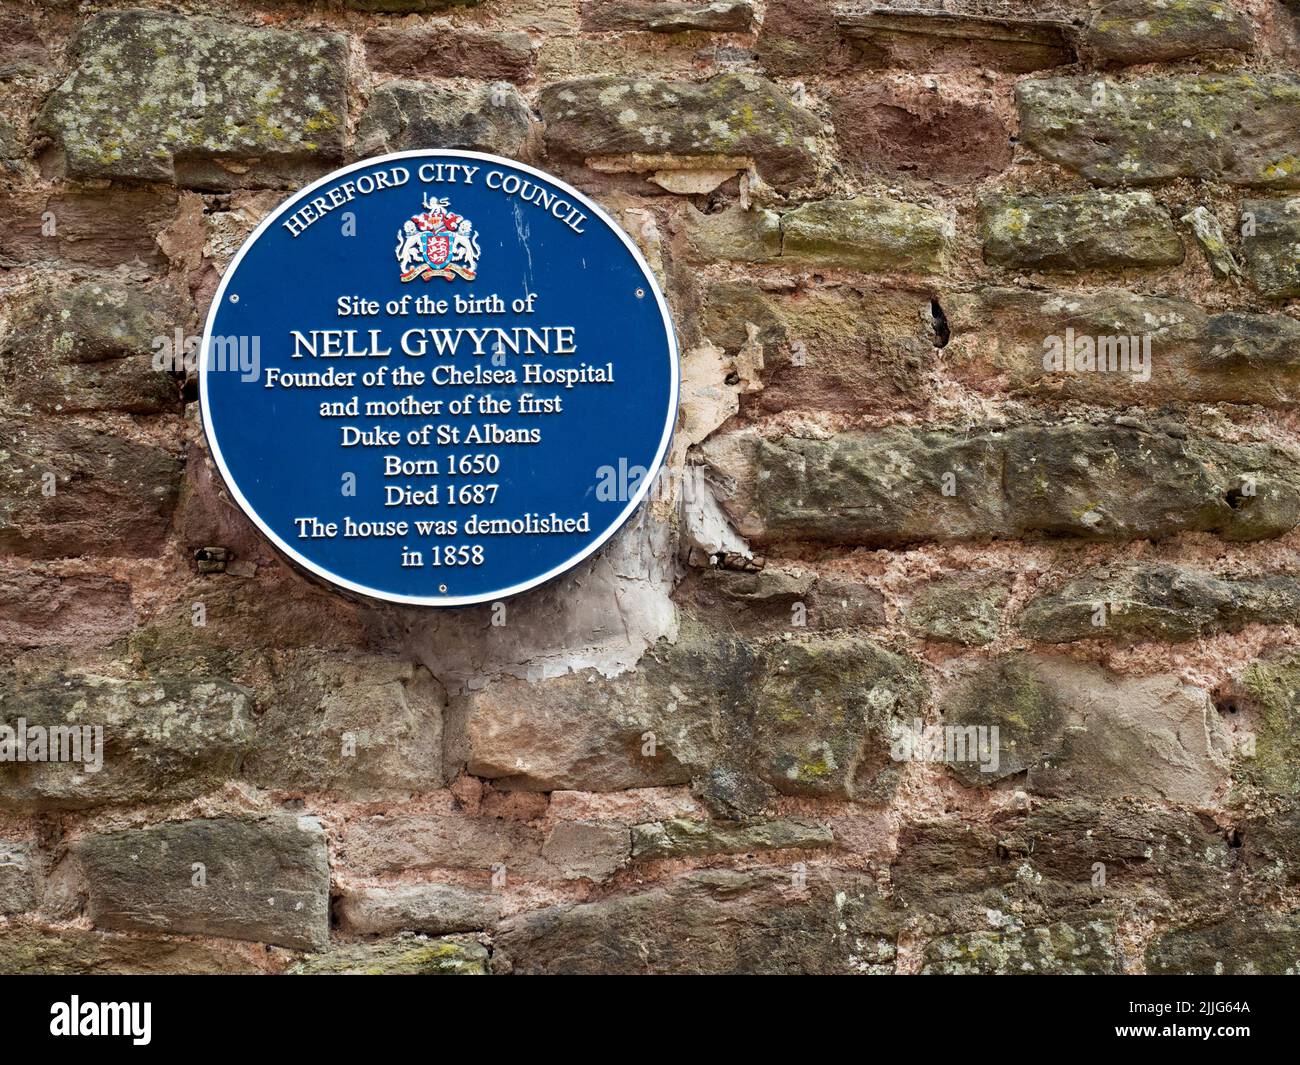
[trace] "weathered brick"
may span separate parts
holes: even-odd
[[[488,975],[489,956],[486,948],[471,940],[446,938],[442,939],[427,939],[422,936],[402,936],[390,941],[337,946],[325,953],[312,955],[289,969],[291,975]]]
[[[95,647],[109,643],[131,631],[136,622],[128,582],[103,574],[60,574],[38,564],[34,566],[0,566],[0,644],[14,648],[59,646]]]
[[[1013,158],[1012,133],[994,105],[992,91],[974,101],[905,80],[873,80],[843,80],[828,92],[835,132],[847,158],[871,175],[901,174],[946,185],[972,182],[1006,170]]]
[[[690,729],[685,722],[670,734],[658,735],[659,717],[635,676],[619,685],[593,677],[554,678],[536,685],[508,678],[496,681],[451,707],[452,757],[463,760],[470,774],[494,780],[501,787],[543,791],[558,789],[600,791],[679,784],[689,782],[692,772],[678,757],[693,758],[699,735],[708,741],[708,728],[690,706]]]
[[[441,12],[460,7],[476,7],[484,0],[343,0],[344,7],[352,10],[401,14],[410,13]]]
[[[878,589],[862,583],[800,571],[780,570],[771,566],[752,574],[715,568],[689,572],[674,596],[686,611],[706,624],[748,635],[797,634],[800,629],[815,631],[868,628],[886,624],[884,597]]]
[[[814,409],[856,414],[867,410],[894,411],[903,403],[924,402],[929,376],[937,358],[931,299],[929,292],[872,285],[814,286],[769,290],[752,283],[727,281],[710,285],[704,292],[700,327],[708,338],[736,359],[761,353],[760,389],[741,395],[742,406],[771,412]]]
[[[1032,639],[1056,644],[1086,639],[1182,641],[1213,633],[1237,631],[1251,623],[1288,624],[1300,609],[1300,579],[1287,575],[1221,578],[1183,566],[1134,564],[1104,567],[1030,599],[1018,620],[1019,629]]]
[[[1226,833],[1208,816],[1126,798],[1099,802],[1068,798],[1035,802],[1029,809],[996,823],[997,850],[1008,873],[1057,909],[1095,903],[1098,897],[1136,901],[1175,902],[1197,896],[1210,906],[1233,891],[1234,852]]]
[[[65,422],[8,415],[0,407],[0,550],[31,558],[55,558],[78,555],[136,557],[153,557],[166,537],[179,491],[183,462],[163,449]]]
[[[525,80],[531,73],[536,49],[529,35],[521,30],[494,31],[455,25],[443,20],[431,20],[417,26],[375,26],[365,34],[364,41],[368,63],[376,71],[407,75],[445,75],[448,70],[472,72],[477,79]],[[426,91],[437,92],[434,86],[425,85]]]
[[[338,918],[347,930],[356,935],[388,935],[400,932],[439,934],[487,929],[495,925],[502,913],[500,897],[489,892],[446,884],[431,883],[344,888],[336,906]]]
[[[744,636],[798,635],[802,631],[823,631],[870,628],[885,625],[886,614],[882,592],[869,584],[800,570],[783,570],[770,566],[755,573],[713,568],[689,571],[674,596],[683,610],[706,626],[727,629]]]
[[[157,238],[160,231],[174,216],[177,204],[175,190],[104,190],[90,189],[55,193],[33,198],[7,197],[0,191],[0,262],[6,264],[47,263],[63,268],[73,265],[101,268],[130,267],[133,273],[159,274],[168,264]],[[113,225],[105,225],[105,218],[113,219]]]
[[[1118,289],[1045,292],[991,286],[944,300],[951,337],[943,356],[955,378],[986,395],[1007,392],[1122,406],[1165,401],[1236,402],[1285,407],[1300,402],[1300,323],[1287,315],[1238,312],[1211,314],[1184,300],[1141,295]]]
[[[921,972],[928,975],[980,974],[985,975],[1048,975],[1118,974],[1122,972],[1114,924],[1102,920],[1075,924],[1060,922],[1050,926],[1011,931],[978,931],[961,933],[933,940],[927,944]]]
[[[1229,244],[1218,216],[1203,205],[1198,205],[1179,219],[1188,225],[1214,276],[1221,280],[1240,276],[1241,269]]]
[[[1185,257],[1184,245],[1167,211],[1148,193],[1092,193],[1046,197],[1000,196],[983,200],[980,210],[980,228],[985,261],[998,265],[1048,271],[1073,271],[1178,265]]]
[[[0,167],[9,171],[17,170],[25,153],[25,147],[18,131],[7,117],[0,113]]]
[[[875,588],[856,580],[822,576],[814,586],[810,615],[816,628],[829,630],[868,627],[885,624],[887,618],[883,595]]]
[[[1239,727],[1249,732],[1253,742],[1235,764],[1235,777],[1264,791],[1290,798],[1300,797],[1300,659],[1291,648],[1282,648],[1268,657],[1249,663],[1235,683],[1227,686],[1225,701],[1229,709],[1247,712]]]
[[[780,570],[770,568],[754,573],[709,568],[688,574],[675,593],[676,600],[693,615],[718,626],[730,624],[739,632],[754,634],[789,632],[798,622],[802,603],[803,621],[809,628],[816,625],[807,616],[816,575],[805,572]]]
[[[917,588],[911,595],[903,613],[907,626],[917,633],[936,640],[978,646],[992,642],[999,635],[1001,610],[1007,599],[1009,590],[1006,578],[998,575],[969,575],[934,579]]]
[[[511,157],[526,157],[532,122],[532,113],[517,90],[506,84],[478,86],[469,90],[454,90],[412,81],[392,81],[377,88],[357,128],[357,154],[365,156],[435,145],[439,147],[478,150]]]
[[[34,865],[32,847],[28,844],[12,842],[0,839],[0,915],[20,914],[32,908],[36,899],[36,869]]]
[[[910,915],[923,917],[927,928],[939,931],[965,927],[989,910],[1010,910],[1018,886],[1014,868],[999,847],[999,837],[995,828],[952,817],[906,818],[899,827],[896,852],[889,867],[891,889],[900,906]]]
[[[332,792],[365,802],[435,789],[443,784],[442,745],[442,714],[447,698],[441,684],[423,668],[403,658],[373,655],[301,651],[282,653],[280,673],[264,685],[253,686],[252,697],[258,702],[257,732],[241,763],[241,776],[261,787]]]
[[[740,33],[748,31],[753,24],[754,8],[751,0],[583,0],[581,7],[582,29],[594,32],[626,30],[643,30],[660,33],[672,33],[691,30]]]
[[[1280,896],[1291,891],[1300,883],[1300,802],[1285,800],[1269,802],[1236,823],[1234,842],[1240,846],[1239,854],[1252,879],[1252,886],[1261,889],[1261,895]]]
[[[944,270],[954,237],[955,226],[944,214],[929,208],[879,197],[859,197],[845,200],[824,200],[806,204],[782,216],[783,258],[821,266],[837,266],[870,272],[916,271],[923,274]]]
[[[252,579],[229,574],[201,577],[172,589],[175,593],[168,603],[158,605],[147,621],[132,632],[127,645],[132,654],[150,670],[164,676],[188,678],[205,674],[228,675],[237,671],[250,652],[265,652],[269,646],[284,654],[300,650],[357,651],[368,643],[365,609],[345,603],[325,589],[275,566],[261,565]],[[194,603],[203,603],[203,625],[195,625]],[[379,656],[373,663],[382,671],[387,662]],[[303,663],[309,667],[314,659],[305,655]]]
[[[803,77],[810,68],[825,74],[839,74],[853,67],[859,60],[850,42],[842,36],[837,21],[836,7],[821,0],[771,0],[765,6],[764,17],[756,43],[755,51],[764,70],[778,76]]]
[[[948,216],[929,208],[881,197],[859,197],[851,199],[813,201],[779,215],[775,211],[735,207],[707,216],[688,206],[677,215],[675,227],[684,234],[693,256],[705,260],[723,259],[741,262],[769,262],[779,260],[792,266],[834,266],[870,272],[888,272],[899,268],[929,274],[945,268],[956,230]]]
[[[880,546],[926,541],[1072,536],[1097,540],[1161,539],[1188,531],[1213,532],[1233,541],[1280,537],[1300,522],[1300,480],[1293,458],[1274,445],[1224,442],[1211,437],[1193,436],[1179,425],[1075,424],[960,430],[899,428],[838,434],[828,439],[764,438],[750,429],[712,437],[702,450],[722,483],[723,504],[742,534],[761,542],[795,539]]]
[[[575,674],[535,684],[502,679],[471,695],[460,709],[459,750],[470,772],[522,790],[605,790],[687,782],[722,766],[741,779],[754,781],[786,794],[881,800],[896,786],[899,766],[888,757],[888,740],[894,715],[907,718],[917,711],[923,688],[915,664],[864,639],[845,636],[781,640],[765,645],[708,632],[687,622],[678,643],[661,642],[632,672],[610,680],[591,674]]]
[[[631,849],[628,827],[616,822],[594,821],[563,821],[556,824],[547,835],[542,848],[542,856],[558,869],[564,879],[585,879],[599,882],[609,878],[627,863]]]
[[[1067,22],[1049,17],[1024,17],[938,9],[893,9],[877,5],[869,10],[836,7],[838,24],[842,34],[853,42],[865,63],[875,67],[893,67],[911,70],[961,70],[969,68],[991,68],[1020,73],[1071,63],[1075,58],[1073,33]]]
[[[1235,840],[1240,846],[1240,854],[1256,885],[1279,892],[1300,884],[1300,803],[1288,801],[1281,803],[1272,803],[1252,815],[1237,822]]]
[[[790,819],[744,823],[675,819],[637,825],[632,827],[632,857],[640,859],[656,859],[715,854],[734,854],[768,850],[795,849],[825,849],[834,845],[833,833],[828,826],[813,821]]]
[[[1138,798],[1207,806],[1228,776],[1231,739],[1206,691],[1180,681],[1176,676],[1127,677],[1062,658],[1019,656],[993,661],[942,698],[944,723],[966,731],[966,756],[955,746],[949,768],[968,785],[989,784],[1023,774],[1026,789],[1043,794],[1101,798]],[[986,728],[987,750],[970,739],[971,730]]]
[[[322,950],[329,941],[329,871],[323,830],[314,818],[277,815],[259,818],[218,818],[168,822],[141,829],[83,837],[72,848],[86,879],[88,917],[97,929],[186,933],[257,941],[306,950]]]
[[[555,871],[541,856],[543,833],[534,823],[496,818],[446,815],[401,814],[392,816],[356,819],[348,824],[339,842],[342,863],[353,873],[364,876],[437,869],[462,869],[480,873],[485,884],[496,866],[503,866],[509,878],[539,879],[554,875]]]
[[[1274,299],[1284,299],[1300,296],[1300,198],[1281,201],[1248,201],[1242,204],[1243,217],[1250,223],[1244,229],[1242,243],[1246,272],[1252,284],[1262,295]]]
[[[28,11],[20,9],[11,9],[0,14],[0,80],[39,76],[48,66],[50,58],[41,27]]]
[[[1290,75],[1248,74],[1157,76],[1121,83],[1089,76],[1020,82],[1017,87],[1022,143],[1042,155],[1102,185],[1158,183],[1181,177],[1223,181],[1235,185],[1286,189],[1300,187],[1300,81]]]
[[[1300,971],[1300,923],[1292,913],[1280,917],[1244,912],[1216,922],[1206,922],[1174,928],[1156,937],[1146,949],[1146,969],[1148,973],[1164,975],[1294,975]]]
[[[780,188],[812,184],[820,167],[816,144],[822,125],[808,110],[793,103],[778,86],[758,76],[728,73],[703,82],[670,81],[601,76],[547,84],[538,100],[546,128],[547,154],[571,161],[606,160],[612,168],[639,171],[671,170],[684,166],[743,170],[751,162],[768,182]]]
[[[782,244],[780,216],[776,211],[759,208],[747,210],[734,206],[712,214],[703,214],[692,205],[686,204],[674,219],[674,228],[684,234],[689,248],[695,257],[706,261],[723,260],[754,263],[772,261],[780,256]]]
[[[223,778],[237,774],[242,758],[251,746],[253,729],[250,693],[227,680],[168,679],[127,679],[80,670],[49,669],[34,676],[4,676],[4,690],[0,700],[0,723],[16,729],[21,718],[29,729],[75,729],[81,755],[79,760],[17,762],[9,758],[0,763],[0,793],[8,805],[28,808],[79,809],[114,803],[185,798],[199,794]],[[59,741],[65,752],[77,753],[72,731]],[[101,729],[102,747],[85,728]],[[91,767],[102,756],[101,768]]]
[[[781,793],[882,801],[897,787],[898,765],[890,759],[885,742],[896,719],[906,719],[923,697],[923,685],[914,662],[861,638],[838,636],[811,640],[786,640],[765,649],[761,672],[756,678],[751,712],[743,699],[727,714],[732,735],[726,736],[724,745],[729,753],[743,752],[743,743],[748,736],[757,775]]]
[[[37,126],[56,143],[67,175],[78,178],[134,178],[213,188],[298,182],[342,159],[347,111],[346,46],[343,36],[254,28],[207,18],[185,18],[140,11],[93,15],[75,43],[77,65],[70,76],[47,100]]]
[[[640,974],[644,973],[741,974],[892,972],[898,919],[886,909],[869,877],[828,883],[809,876],[806,890],[797,890],[784,873],[719,870],[691,873],[658,886],[597,901],[532,911],[506,921],[497,939],[494,963],[519,974]]]
[[[0,971],[8,975],[224,975],[260,972],[246,958],[232,950],[188,941],[109,934],[66,927],[53,930],[12,923],[0,928]]]
[[[178,297],[163,285],[145,289],[116,282],[72,282],[58,280],[35,284],[8,298],[8,324],[0,338],[0,400],[49,413],[115,410],[142,415],[181,410],[179,383],[166,370],[184,370],[183,362],[155,366],[157,353],[173,349],[177,331],[184,335],[189,314]]]
[[[1207,818],[1130,799],[1098,801],[1040,798],[1027,807],[1002,810],[986,826],[955,814],[905,820],[899,830],[897,852],[889,871],[892,894],[922,930],[934,934],[1040,925],[1098,915],[1159,911],[1194,897],[1211,906],[1227,900],[1235,889],[1233,853],[1225,834]]]
[[[1167,61],[1192,56],[1233,51],[1246,52],[1252,49],[1253,35],[1250,21],[1229,3],[1221,0],[1113,0],[1091,12],[1083,29],[1081,43],[1083,50],[1094,60],[1122,65]]]

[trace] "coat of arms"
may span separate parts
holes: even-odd
[[[409,282],[418,277],[426,282],[435,277],[474,279],[481,251],[477,235],[469,219],[451,212],[448,199],[426,196],[422,199],[424,210],[405,222],[398,234],[396,256],[401,272],[401,282]]]

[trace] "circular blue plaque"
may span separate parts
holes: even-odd
[[[334,172],[296,194],[262,221],[226,270],[206,322],[199,375],[202,414],[211,454],[236,502],[278,548],[303,567],[343,589],[398,603],[455,606],[495,600],[527,590],[571,568],[606,542],[648,494],[668,450],[677,407],[678,355],[667,304],[635,244],[598,206],[568,185],[515,161],[467,151],[429,150],[379,156]]]

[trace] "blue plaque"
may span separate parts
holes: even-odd
[[[227,269],[206,322],[199,377],[202,412],[210,451],[234,499],[278,548],[301,566],[343,589],[396,603],[453,606],[492,601],[531,588],[574,566],[606,542],[647,496],[668,450],[677,406],[678,356],[666,301],[634,243],[596,204],[562,182],[516,162],[472,151],[428,150],[379,156],[332,173],[294,195],[261,223]]]

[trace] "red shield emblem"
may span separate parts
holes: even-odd
[[[411,216],[399,229],[394,253],[399,267],[401,282],[406,283],[419,279],[426,282],[434,278],[474,280],[481,251],[478,234],[469,219],[450,211],[447,199],[427,196],[423,197],[424,212]]]
[[[424,238],[424,252],[426,260],[433,269],[442,269],[450,259],[450,237],[444,233],[425,233]]]

